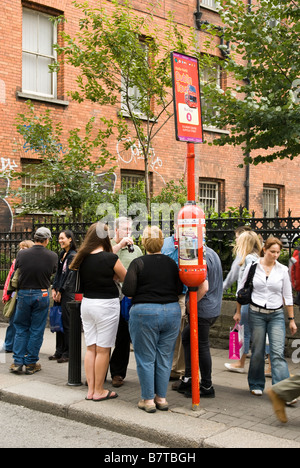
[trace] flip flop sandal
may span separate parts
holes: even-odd
[[[107,395],[105,397],[97,399],[93,399],[94,402],[98,402],[107,400],[114,399],[118,397],[118,395],[116,392],[113,396],[112,393],[112,391],[109,390]]]

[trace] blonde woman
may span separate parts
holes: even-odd
[[[132,306],[130,313],[129,328],[134,350],[137,366],[137,371],[141,387],[141,400],[138,404],[138,408],[152,414],[158,409],[164,411],[168,410],[168,404],[166,400],[166,394],[171,371],[174,351],[176,342],[179,332],[181,320],[181,311],[177,296],[181,294],[183,286],[179,278],[178,268],[174,260],[161,253],[163,242],[163,234],[158,227],[146,227],[143,236],[143,246],[148,254],[132,261],[128,269],[123,286],[123,293],[128,297],[132,297]]]
[[[234,253],[240,260],[240,267],[237,287],[237,291],[240,289],[243,276],[247,266],[258,260],[262,250],[262,246],[258,235],[253,231],[246,231],[239,236],[234,249]],[[234,364],[228,363],[225,364],[226,369],[232,372],[245,373],[245,361],[250,348],[250,335],[248,315],[249,315],[249,304],[241,306],[241,317],[240,324],[244,326],[244,353],[240,361]],[[236,319],[236,314],[233,318]]]

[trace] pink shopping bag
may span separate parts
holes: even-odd
[[[242,356],[244,353],[244,327],[243,325],[239,325],[239,323],[236,323],[233,329],[230,329],[229,350],[229,359],[236,360],[240,360]]]

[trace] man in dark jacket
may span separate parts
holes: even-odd
[[[9,370],[14,373],[21,373],[25,364],[25,373],[29,375],[41,370],[41,366],[38,362],[40,349],[42,345],[49,307],[49,295],[50,279],[57,269],[58,259],[57,254],[51,251],[46,248],[51,238],[51,233],[49,229],[42,227],[37,229],[34,236],[35,245],[30,249],[20,251],[17,256],[16,261],[15,270],[19,269],[18,292],[17,304],[14,322],[16,332],[14,344],[14,362]]]
[[[212,383],[212,362],[210,350],[209,335],[211,326],[215,323],[221,312],[223,292],[223,276],[221,262],[217,254],[207,246],[206,250],[207,272],[207,279],[198,287],[198,332],[199,354],[199,362],[201,378],[200,389],[200,396],[206,398],[215,398],[215,393]],[[172,389],[185,394],[186,397],[192,397],[191,386],[191,364],[190,341],[190,324],[182,331],[182,339],[185,355],[185,376],[179,381],[173,384]]]

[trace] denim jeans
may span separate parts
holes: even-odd
[[[137,371],[141,387],[141,399],[152,400],[156,395],[165,399],[167,391],[172,366],[174,350],[180,327],[181,319],[181,310],[178,302],[166,304],[139,304],[133,305],[130,311],[129,328],[131,339],[133,344],[137,367]]]
[[[14,343],[14,362],[19,365],[27,365],[36,363],[39,359],[39,353],[43,342],[44,332],[48,315],[49,303],[49,295],[48,291],[32,289],[30,290],[19,290],[18,295],[17,306],[14,320],[14,324],[16,332]]]
[[[265,356],[266,334],[268,334],[269,338],[270,355],[272,371],[272,383],[273,385],[289,377],[289,372],[287,363],[284,357],[285,336],[286,332],[285,320],[283,308],[277,311],[269,314],[260,313],[253,311],[250,305],[249,314],[249,321],[252,340],[252,352],[248,376],[248,382],[251,391],[257,389],[263,391],[265,386]]]
[[[199,363],[201,378],[201,385],[206,388],[210,388],[212,384],[212,361],[210,349],[209,335],[211,326],[215,323],[218,317],[210,318],[204,318],[198,317],[198,343],[199,359]],[[191,377],[191,362],[190,339],[190,323],[184,329],[182,333],[182,341],[184,349],[185,359],[185,377]]]
[[[249,353],[250,345],[250,340],[251,338],[249,324],[249,304],[245,305],[241,305],[241,318],[240,325],[244,325],[244,354],[248,354]]]

